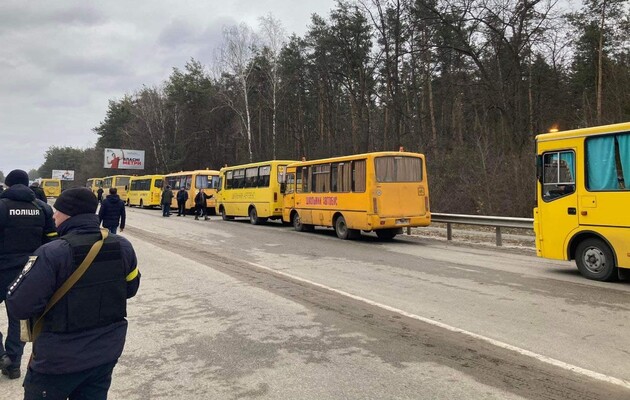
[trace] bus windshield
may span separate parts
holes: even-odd
[[[196,178],[196,187],[199,189],[217,189],[219,186],[219,176],[198,175]]]

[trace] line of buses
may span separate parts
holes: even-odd
[[[219,171],[206,169],[207,170],[182,171],[165,175],[149,175],[139,176],[117,175],[100,178],[91,178],[87,180],[86,185],[96,195],[99,188],[103,188],[103,197],[108,194],[110,188],[116,188],[118,196],[129,206],[135,206],[143,208],[161,207],[161,196],[164,186],[169,185],[175,192],[183,187],[188,193],[188,199],[186,203],[186,209],[194,209],[194,197],[201,188],[208,196],[207,207],[214,210],[216,206],[216,194],[219,183]],[[174,198],[171,207],[177,208],[176,199]]]
[[[120,198],[129,206],[159,207],[163,187],[168,184],[174,192],[184,187],[189,193],[186,209],[194,208],[194,198],[200,189],[204,190],[209,198],[207,204],[210,212],[220,214],[223,220],[231,220],[237,217],[249,218],[251,224],[262,224],[269,219],[281,220],[287,224],[292,224],[296,231],[311,231],[316,226],[332,227],[340,239],[350,239],[358,237],[361,231],[374,231],[379,238],[392,239],[406,227],[426,226],[430,224],[429,195],[424,155],[410,152],[377,152],[309,161],[277,160],[225,167],[220,170],[199,170],[160,175],[130,176],[122,175],[88,179],[86,186],[96,193],[100,186],[106,195],[110,187],[117,187]],[[175,197],[171,206],[176,207]]]
[[[300,231],[310,231],[316,226],[332,227],[340,239],[358,238],[361,231],[374,231],[379,238],[391,239],[405,227],[428,226],[431,220],[425,158],[421,153],[397,152],[378,152],[308,161],[278,160],[226,167],[218,171],[192,171],[166,175],[152,175],[141,177],[119,176],[87,181],[94,191],[101,184],[104,189],[116,186],[128,205],[159,206],[160,192],[165,182],[175,190],[181,187],[190,190],[187,208],[192,208],[194,195],[200,187],[211,197],[207,206],[227,220],[246,216],[252,224],[260,224],[269,219],[278,219]],[[606,281],[630,275],[630,224],[630,122],[619,124],[543,134],[536,136],[537,162],[537,202],[533,211],[537,253],[540,257],[575,261],[581,274],[590,279]]]

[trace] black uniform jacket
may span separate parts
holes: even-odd
[[[78,372],[118,360],[123,350],[127,328],[127,321],[123,320],[109,325],[77,332],[61,333],[43,331],[33,346],[34,356],[29,366],[37,372],[48,374],[64,374]],[[15,318],[24,319],[35,318],[41,314],[55,291],[63,284],[76,268],[73,258],[72,250],[66,240],[57,240],[40,247],[33,255],[38,257],[28,271],[23,271],[14,284],[10,286],[6,303],[9,310]],[[140,277],[137,267],[136,255],[129,241],[118,235],[123,263],[127,272],[127,298],[134,297],[139,287]],[[99,232],[99,220],[97,214],[79,214],[67,220],[57,228],[61,237],[72,232],[78,234]]]
[[[52,218],[53,210],[47,203],[37,200],[32,190],[23,184],[16,184],[0,193],[0,273],[4,270],[12,270],[24,266],[29,256],[41,245],[49,242],[57,237],[55,225]]]

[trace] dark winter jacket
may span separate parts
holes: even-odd
[[[9,227],[10,201],[22,203],[28,203],[27,207],[32,207],[36,204],[44,214],[42,220],[42,226],[33,227],[41,232],[41,240],[37,243],[14,243],[23,250],[18,252],[11,251],[7,254],[3,252],[4,246],[8,246],[8,241],[5,241],[0,247],[0,271],[7,269],[12,269],[24,266],[28,258],[36,248],[57,238],[57,234],[54,222],[52,218],[53,212],[52,208],[46,203],[35,198],[35,195],[31,189],[21,184],[16,184],[3,191],[0,195],[0,229],[2,233],[1,237],[16,239],[24,238],[26,233],[27,226],[21,226]]]
[[[38,199],[46,203],[47,203],[47,198],[44,191],[41,187],[37,186],[29,186],[29,187],[34,193],[37,199]]]
[[[178,202],[186,202],[188,199],[188,193],[185,189],[181,189],[177,192],[177,196],[176,197]]]
[[[109,325],[77,332],[64,333],[42,332],[33,345],[34,357],[28,367],[45,374],[64,374],[82,371],[117,360],[123,351],[127,328],[127,321],[123,320]],[[37,249],[34,254],[38,258],[29,270],[23,273],[13,285],[13,289],[8,291],[6,303],[9,312],[18,319],[34,318],[40,315],[53,294],[68,278],[76,268],[71,248],[65,240],[56,240]],[[125,238],[116,235],[119,242],[123,262],[127,272],[127,299],[135,296],[139,287],[140,274],[137,270],[137,259],[131,244]],[[99,232],[99,222],[96,214],[79,214],[65,221],[58,229],[60,237],[69,233],[82,234]]]
[[[199,193],[197,193],[194,200],[195,200],[195,205],[198,206],[205,206],[207,203],[207,199],[214,197],[212,195],[208,196],[202,189]]]
[[[103,226],[107,228],[118,227],[120,222],[120,228],[124,230],[126,217],[125,206],[124,202],[120,199],[118,195],[112,195],[110,194],[102,201],[98,216]]]
[[[161,199],[161,204],[171,204],[173,198],[173,194],[171,189],[166,189],[162,192]]]

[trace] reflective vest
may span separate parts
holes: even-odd
[[[5,211],[6,215],[0,217],[0,221],[6,221],[0,227],[0,256],[4,256],[15,255],[19,256],[32,254],[43,242],[44,229],[46,222],[46,216],[43,207],[39,207],[33,203],[4,198],[0,200],[6,205]]]
[[[116,237],[109,236],[105,241],[100,251],[86,272],[56,305],[48,313],[44,318],[43,332],[67,333],[91,329],[108,325],[123,320],[126,316],[126,301],[127,295],[126,270],[123,262],[120,245]],[[87,255],[93,244],[101,238],[99,233],[91,234],[71,234],[60,237],[69,244],[72,251],[74,265],[72,271],[75,271]]]

